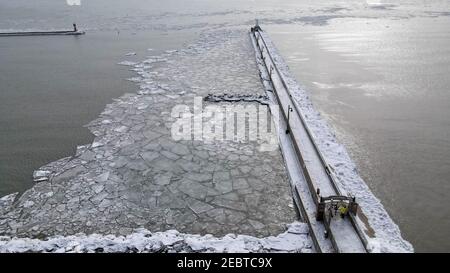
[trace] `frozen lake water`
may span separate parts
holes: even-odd
[[[174,31],[172,35],[159,31],[147,31],[143,33],[133,34],[124,32],[119,35],[114,31],[90,31],[89,36],[81,37],[34,37],[11,37],[0,40],[0,59],[2,64],[0,68],[0,117],[0,167],[1,195],[18,191],[23,191],[33,185],[31,174],[38,167],[60,158],[73,154],[77,145],[88,143],[93,139],[89,131],[83,126],[96,117],[112,99],[118,97],[127,92],[136,92],[136,86],[127,80],[134,74],[125,67],[116,65],[125,58],[125,54],[134,50],[141,56],[131,56],[126,58],[139,60],[148,55],[158,54],[167,48],[178,47],[196,36],[192,32]],[[154,50],[148,51],[151,46]]]
[[[40,180],[50,176],[51,183],[39,183],[24,194],[16,205],[0,219],[0,233],[24,236],[72,235],[80,232],[125,235],[140,227],[153,231],[162,231],[173,229],[186,233],[224,235],[232,233],[260,236],[277,235],[285,230],[286,225],[297,219],[292,202],[290,186],[279,148],[267,151],[259,149],[262,142],[247,140],[209,140],[196,139],[175,141],[171,129],[175,120],[170,111],[177,105],[192,105],[196,96],[201,99],[209,93],[250,94],[264,94],[259,78],[253,49],[246,31],[240,30],[203,33],[199,41],[180,51],[167,51],[163,54],[138,63],[128,61],[120,63],[130,66],[141,77],[132,79],[140,84],[139,94],[127,93],[107,106],[99,118],[89,123],[88,127],[96,137],[92,145],[79,146],[75,157],[60,160],[40,170],[35,176]],[[206,65],[215,69],[205,69]]]

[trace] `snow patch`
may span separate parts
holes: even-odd
[[[44,240],[25,238],[12,238],[4,236],[0,237],[0,253],[9,253],[38,252],[46,253],[50,252],[61,253],[71,252],[69,253],[116,252],[222,252],[237,252],[241,253],[256,252],[260,253],[267,252],[313,252],[312,243],[308,234],[308,228],[305,223],[295,222],[287,226],[288,230],[281,234],[264,238],[258,238],[253,236],[229,234],[220,238],[209,235],[204,236],[180,233],[175,230],[170,230],[163,232],[152,233],[145,229],[138,229],[133,233],[127,236],[102,235],[96,234],[89,235],[81,234],[69,236],[57,236],[48,238]]]
[[[33,181],[35,182],[39,182],[48,181],[51,174],[51,172],[47,170],[37,170],[33,172]]]
[[[123,62],[119,62],[118,65],[129,66],[135,66],[137,63],[129,61],[121,61]]]

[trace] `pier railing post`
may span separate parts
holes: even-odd
[[[289,104],[288,107],[288,112],[287,119],[286,130],[286,134],[289,134],[290,133],[289,126],[290,113],[291,111],[292,113],[293,109]]]

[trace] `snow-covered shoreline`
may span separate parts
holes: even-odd
[[[263,238],[251,237],[253,236],[229,234],[220,238],[209,235],[204,236],[180,233],[174,230],[152,233],[145,229],[139,229],[127,236],[122,236],[91,234],[91,235],[80,234],[69,236],[56,236],[48,238],[44,240],[25,238],[0,237],[0,253],[22,253],[26,252],[43,253],[93,253],[97,252],[114,253],[118,252],[147,253],[151,253],[162,252],[166,253],[177,252],[194,252],[245,253],[249,252],[256,253],[274,252],[291,253],[308,253],[313,251],[312,243],[308,234],[308,228],[306,224],[297,222],[288,225],[288,230],[276,236],[271,236]]]

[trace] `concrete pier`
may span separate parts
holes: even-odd
[[[83,35],[86,33],[83,31],[78,30],[76,24],[73,24],[73,30],[52,31],[28,31],[8,32],[0,32],[0,37],[4,37],[23,36],[52,36],[65,35],[74,36]]]

